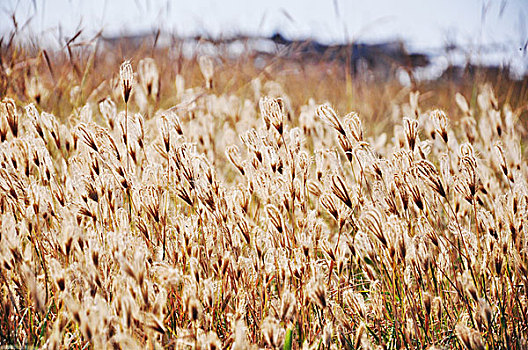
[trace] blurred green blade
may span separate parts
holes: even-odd
[[[290,329],[288,329],[285,336],[285,340],[283,348],[283,350],[291,350],[292,346],[292,330]]]

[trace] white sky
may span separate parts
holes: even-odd
[[[289,37],[312,37],[328,42],[344,42],[347,38],[359,41],[381,41],[391,39],[403,39],[412,49],[425,50],[440,48],[448,42],[455,42],[466,47],[475,47],[479,45],[500,44],[503,52],[528,60],[528,54],[522,50],[528,40],[528,0],[365,0],[287,0],[110,0],[0,0],[0,34],[5,35],[14,27],[8,17],[14,12],[20,25],[32,17],[28,27],[33,34],[57,38],[59,26],[65,38],[72,35],[81,27],[85,33],[92,33],[102,28],[107,35],[150,30],[157,27],[182,35],[187,35],[204,32],[214,35],[228,35],[237,33],[270,35],[277,30]]]

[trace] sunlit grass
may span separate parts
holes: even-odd
[[[93,46],[56,53],[11,46],[2,55],[0,122],[0,345],[46,348],[227,348],[344,349],[371,348],[523,348],[528,346],[527,259],[528,170],[525,155],[526,83],[501,78],[492,84],[475,75],[473,82],[422,82],[407,88],[394,81],[368,81],[346,76],[346,70],[337,63],[301,63],[271,58],[263,69],[256,68],[254,56],[185,57],[175,48]]]

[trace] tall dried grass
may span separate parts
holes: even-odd
[[[257,70],[251,61],[223,58],[185,58],[163,50],[130,52],[132,66],[120,66],[119,52],[73,51],[66,56],[11,48],[4,53],[0,113],[0,345],[46,348],[279,348],[292,349],[425,348],[524,348],[528,346],[528,226],[528,169],[524,154],[525,91],[502,81],[497,95],[490,85],[459,87],[464,94],[454,94],[452,86],[422,85],[423,95],[393,83],[354,82],[350,87],[338,75],[310,64],[300,73],[296,64],[271,62],[267,69]]]

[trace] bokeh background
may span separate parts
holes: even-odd
[[[399,40],[403,41],[409,50],[422,52],[431,56],[437,65],[444,66],[469,62],[487,65],[508,66],[514,75],[521,76],[528,71],[527,43],[528,39],[528,0],[498,0],[432,1],[411,0],[403,1],[381,0],[366,1],[350,0],[335,0],[313,1],[296,0],[282,1],[278,0],[260,1],[226,0],[222,1],[206,0],[187,1],[149,0],[96,0],[92,1],[74,0],[2,0],[0,7],[0,33],[5,37],[17,27],[19,35],[25,33],[51,45],[63,45],[66,40],[82,29],[82,35],[88,37],[100,31],[107,37],[144,34],[160,29],[164,32],[183,37],[202,35],[217,38],[241,35],[269,37],[275,33],[280,33],[289,39],[314,39],[326,44],[358,42],[375,43]]]

